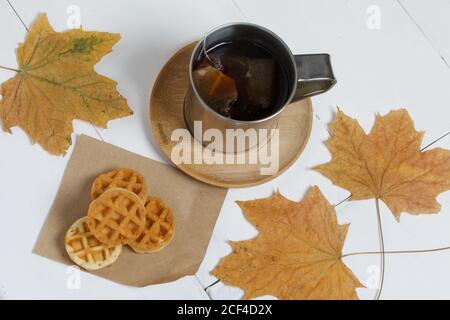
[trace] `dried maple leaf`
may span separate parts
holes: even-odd
[[[14,126],[20,126],[28,135],[33,143],[37,142],[50,153],[58,155],[64,154],[71,144],[72,123],[73,119],[80,119],[105,128],[109,120],[133,114],[125,99],[116,90],[117,82],[97,74],[94,70],[94,66],[103,56],[111,51],[113,46],[120,38],[119,34],[95,32],[86,32],[80,29],[59,33],[54,31],[48,22],[46,14],[41,14],[29,32],[24,43],[19,46],[17,53],[19,68],[17,75],[1,85],[0,92],[3,98],[0,102],[0,117],[3,122],[3,129],[9,133]]]
[[[422,152],[421,148],[423,133],[415,130],[413,122],[407,111],[403,109],[391,112],[385,116],[377,115],[373,130],[367,135],[356,120],[349,117],[338,109],[337,116],[331,126],[331,137],[326,143],[332,155],[332,161],[315,168],[331,179],[333,183],[350,191],[352,200],[368,199],[374,198],[383,200],[398,220],[402,212],[407,212],[412,214],[435,213],[440,211],[440,205],[436,200],[437,195],[450,189],[450,150],[438,148]]]
[[[226,284],[243,288],[245,292],[244,298],[248,299],[265,295],[272,295],[282,299],[358,299],[355,289],[363,286],[341,260],[342,249],[349,225],[338,225],[335,210],[323,196],[318,187],[313,187],[305,199],[300,202],[294,202],[277,193],[271,197],[252,201],[238,202],[247,217],[259,230],[259,235],[254,239],[232,243],[234,250],[232,254],[222,259],[213,274]]]

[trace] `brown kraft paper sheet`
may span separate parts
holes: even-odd
[[[127,167],[141,172],[146,178],[150,194],[160,197],[173,209],[176,225],[175,235],[171,243],[159,253],[137,254],[125,245],[120,257],[113,265],[91,273],[118,283],[139,287],[172,281],[184,276],[195,274],[204,257],[215,224],[228,189],[211,186],[195,180],[173,167],[130,152],[81,134],[78,138],[72,155],[69,161],[60,187],[33,251],[39,255],[69,265],[73,265],[66,252],[64,242],[65,233],[74,221],[86,215],[90,200],[91,183],[99,174],[120,167]]]

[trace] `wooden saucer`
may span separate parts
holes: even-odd
[[[260,175],[260,168],[265,166],[261,164],[175,164],[179,169],[196,179],[215,186],[236,188],[257,185],[275,178],[292,165],[298,158],[302,152],[309,138],[312,126],[313,113],[311,100],[308,99],[290,104],[281,114],[278,125],[279,133],[279,171],[273,175]],[[180,142],[171,140],[172,131],[179,128],[187,128],[184,120],[183,107],[184,99],[189,83],[188,68],[190,57],[196,43],[192,43],[177,51],[165,65],[160,72],[154,85],[150,101],[150,117],[152,129],[155,139],[166,156],[171,159],[172,148]],[[195,140],[191,149],[193,154],[195,148],[200,148],[202,152],[205,148]]]

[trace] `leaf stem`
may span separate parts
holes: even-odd
[[[19,74],[20,70],[12,68],[6,67],[0,65],[0,69],[4,69],[5,70],[17,72],[18,72]]]
[[[375,300],[379,300],[380,298],[384,283],[385,267],[385,251],[384,240],[380,210],[379,205],[379,198],[376,198],[375,200],[377,216],[378,228],[379,233],[380,249],[381,252],[380,273],[379,288],[375,297]]]
[[[385,251],[384,240],[380,210],[379,202],[379,198],[375,199],[377,218],[378,224],[378,228],[380,244],[380,251],[373,251],[357,252],[349,253],[341,255],[341,258],[350,257],[350,256],[367,255],[381,254],[380,271],[380,276],[379,287],[375,296],[375,300],[379,300],[380,298],[384,283],[385,273],[385,254],[406,254],[423,253],[436,252],[441,251],[450,250],[450,246],[436,248],[430,249],[406,250]]]
[[[450,250],[450,246],[445,246],[447,247],[442,247],[430,249],[407,250],[386,251],[383,252],[386,254],[406,254],[425,253],[436,252]],[[367,251],[363,252],[355,252],[342,255],[341,258],[364,255],[376,255],[381,254],[381,251]]]

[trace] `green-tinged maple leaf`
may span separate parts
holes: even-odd
[[[71,135],[73,131],[72,120],[77,119],[87,121],[95,125],[106,128],[109,120],[131,115],[132,111],[128,106],[125,98],[120,95],[116,88],[116,82],[95,72],[94,65],[105,55],[111,51],[114,44],[120,40],[120,35],[100,32],[88,32],[78,29],[65,32],[55,32],[49,24],[46,14],[41,14],[29,32],[24,43],[19,46],[17,53],[19,68],[18,74],[1,85],[0,93],[3,97],[0,103],[0,116],[5,131],[10,132],[12,127],[19,126],[25,131],[34,143],[39,143],[44,149],[53,154],[58,155],[65,154],[71,143]]]

